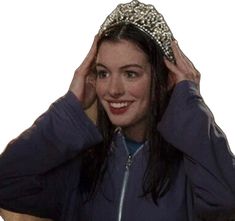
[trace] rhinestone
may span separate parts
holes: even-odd
[[[173,53],[171,47],[171,43],[173,36],[162,15],[157,11],[153,5],[146,5],[137,1],[138,0],[134,0],[129,3],[123,4],[118,5],[114,11],[108,16],[103,24],[102,24],[99,32],[100,34],[106,30],[110,27],[115,25],[121,23],[121,22],[134,24],[136,26],[141,30],[145,32],[151,36],[162,49],[164,53],[169,60],[173,61],[174,59]]]

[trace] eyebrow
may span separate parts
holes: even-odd
[[[127,65],[121,66],[120,69],[124,69],[128,68],[135,67],[142,69],[144,68],[140,65],[138,64],[129,64]],[[100,66],[105,68],[108,69],[104,64],[100,63],[96,63],[95,66],[95,67]]]

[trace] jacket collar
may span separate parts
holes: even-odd
[[[122,149],[123,151],[124,149],[127,156],[129,155],[129,154],[127,146],[126,147],[125,137],[121,127],[117,127],[114,131],[113,140],[113,144],[111,145],[111,149],[116,148],[117,148],[117,147]],[[146,142],[138,149],[134,155],[139,154],[137,153],[145,147],[148,146],[148,141],[144,141]]]

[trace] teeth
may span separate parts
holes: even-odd
[[[121,108],[129,106],[128,105],[128,103],[127,102],[123,102],[121,103],[110,103],[110,106],[114,108]]]

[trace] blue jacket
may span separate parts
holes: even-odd
[[[108,160],[108,168],[101,186],[95,198],[84,206],[81,202],[81,196],[78,188],[80,161],[78,156],[81,151],[102,141],[102,138],[96,127],[86,115],[76,97],[70,92],[53,103],[48,110],[35,121],[33,125],[10,143],[0,157],[0,207],[17,212],[30,214],[35,216],[51,218],[56,221],[173,221],[198,221],[197,214],[231,214],[235,212],[235,160],[230,151],[225,135],[216,124],[212,114],[205,104],[193,82],[183,81],[175,87],[169,104],[161,122],[157,126],[159,131],[166,140],[183,153],[183,159],[174,168],[174,179],[171,188],[160,200],[158,207],[149,199],[139,197],[142,192],[142,180],[146,165],[146,154],[148,150],[148,145],[144,145],[133,155],[132,159],[128,158],[128,154],[123,136],[120,130],[114,134],[111,153]]]

